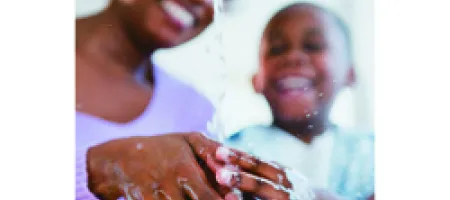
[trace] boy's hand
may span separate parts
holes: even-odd
[[[294,199],[300,199],[305,200],[314,199],[315,193],[307,184],[307,180],[297,175],[292,171],[271,163],[263,161],[251,155],[235,150],[223,147],[220,143],[213,142],[203,137],[197,135],[193,135],[187,138],[197,154],[206,162],[208,166],[216,175],[216,181],[222,186],[227,187],[229,192],[233,188],[241,190],[246,194],[250,194],[251,198],[256,197],[267,199],[285,200]],[[225,199],[238,199],[235,194],[228,193]]]

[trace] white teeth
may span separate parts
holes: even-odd
[[[181,23],[184,28],[192,27],[194,23],[194,17],[191,13],[181,6],[175,2],[171,0],[164,0],[161,2],[162,6],[162,7],[172,18]]]
[[[280,87],[281,86],[284,89],[305,89],[305,90],[311,86],[311,81],[308,79],[301,77],[289,77],[283,79],[278,82]]]

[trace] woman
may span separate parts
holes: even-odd
[[[76,91],[77,113],[76,119],[77,165],[77,199],[94,199],[93,195],[87,190],[86,157],[86,152],[89,147],[117,138],[133,136],[147,136],[175,132],[201,131],[213,112],[212,107],[205,98],[198,94],[193,90],[174,79],[157,67],[152,65],[149,58],[155,50],[165,47],[171,47],[182,43],[196,36],[211,23],[213,15],[213,8],[209,2],[197,1],[184,1],[180,2],[148,0],[123,1],[113,0],[105,10],[94,16],[76,20]],[[173,101],[178,101],[182,96],[186,106],[178,105]],[[158,148],[160,144],[153,144],[152,148]]]

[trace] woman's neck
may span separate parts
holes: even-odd
[[[116,75],[133,74],[137,68],[143,61],[147,60],[156,48],[149,48],[144,50],[137,47],[137,45],[133,43],[119,19],[111,10],[107,10],[98,15],[83,19],[78,19],[76,22],[76,53],[77,57],[82,59],[84,63],[88,63],[91,67],[95,67],[99,70],[101,70],[109,75]]]

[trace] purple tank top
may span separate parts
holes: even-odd
[[[151,101],[143,113],[135,120],[126,124],[119,124],[107,121],[94,116],[79,112],[76,113],[76,200],[96,200],[97,198],[90,193],[87,187],[86,160],[86,151],[91,146],[114,139],[133,136],[151,136],[177,132],[184,132],[197,131],[207,133],[206,126],[209,120],[211,120],[214,110],[212,105],[206,98],[195,91],[169,75],[157,67],[154,67],[155,84],[154,93]],[[144,70],[140,70],[137,74],[137,79],[143,79]],[[216,139],[216,135],[206,134],[208,138]]]

